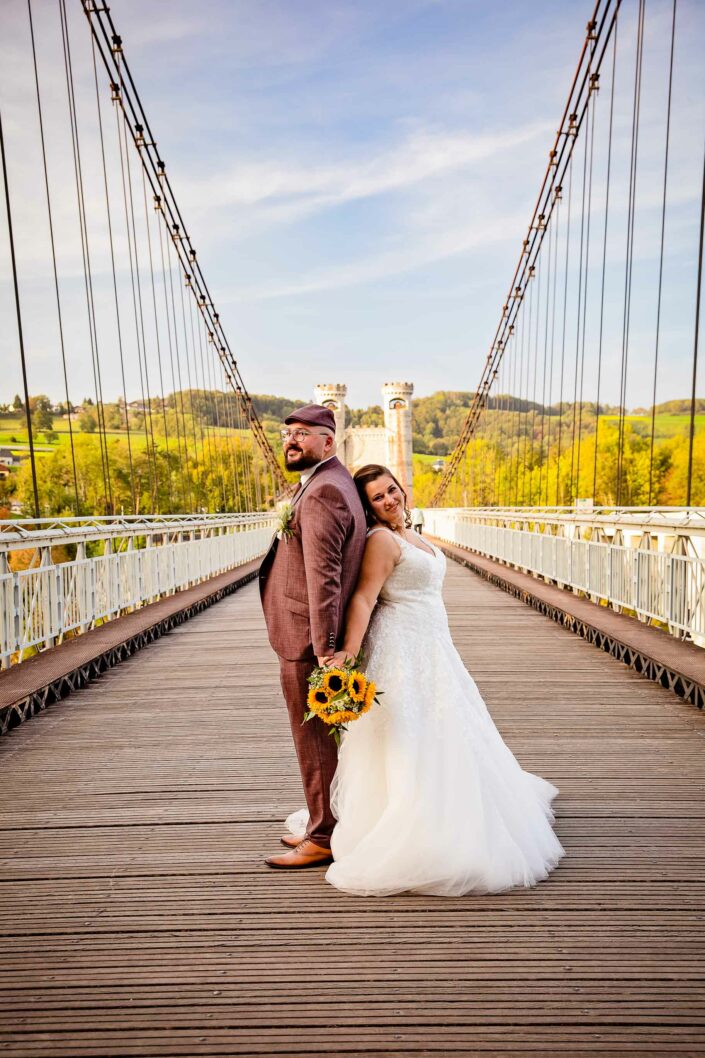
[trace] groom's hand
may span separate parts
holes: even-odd
[[[354,660],[354,655],[350,654],[344,650],[340,650],[331,655],[320,657],[317,659],[320,666],[325,667],[340,667],[345,662],[349,660]]]

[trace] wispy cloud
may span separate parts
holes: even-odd
[[[260,223],[289,223],[340,205],[411,188],[425,181],[470,168],[546,134],[548,125],[536,122],[519,128],[486,135],[425,131],[416,132],[394,147],[363,158],[352,156],[335,164],[272,161],[238,164],[228,173],[219,172],[206,182],[188,187],[186,191],[191,200],[208,203],[208,209],[234,208],[246,212],[248,220]]]
[[[294,282],[256,286],[240,291],[233,300],[237,302],[258,301],[300,296],[380,281],[417,270],[445,259],[515,238],[520,216],[516,214],[470,224],[460,228],[455,225],[445,230],[436,230],[423,239],[416,238],[413,243],[347,264],[312,273]]]

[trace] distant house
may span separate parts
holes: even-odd
[[[445,460],[439,458],[432,463],[432,469],[437,472],[439,472],[443,470],[445,466]]]
[[[15,467],[19,466],[21,461],[19,456],[15,455],[10,449],[2,447],[4,448],[0,448],[0,463],[3,463],[7,467]]]

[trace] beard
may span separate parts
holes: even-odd
[[[305,470],[316,466],[322,460],[312,455],[305,455],[302,451],[288,450],[284,455],[286,469],[290,471],[300,470]],[[294,457],[290,462],[290,455]]]

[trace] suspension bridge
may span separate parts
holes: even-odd
[[[517,268],[498,306],[497,326],[454,449],[423,494],[427,530],[449,557],[446,597],[454,638],[503,736],[523,765],[559,786],[556,830],[568,854],[552,878],[533,890],[450,900],[405,896],[369,901],[328,891],[318,872],[274,877],[261,865],[302,796],[273,657],[267,643],[254,580],[291,484],[277,442],[250,396],[177,198],[179,175],[168,170],[128,61],[129,46],[102,0],[13,1],[0,15],[12,25],[14,63],[0,76],[2,364],[21,384],[14,409],[22,437],[0,452],[0,893],[0,1040],[7,1055],[377,1054],[701,1055],[705,1049],[702,877],[705,836],[705,405],[698,395],[705,201],[702,70],[689,47],[705,27],[699,7],[682,0],[599,0],[592,11],[527,230],[517,233]],[[36,395],[51,357],[64,386],[59,407]],[[674,409],[669,375],[686,372],[690,394]],[[636,378],[652,397],[639,416],[629,411]],[[664,441],[664,415],[679,422]]]

